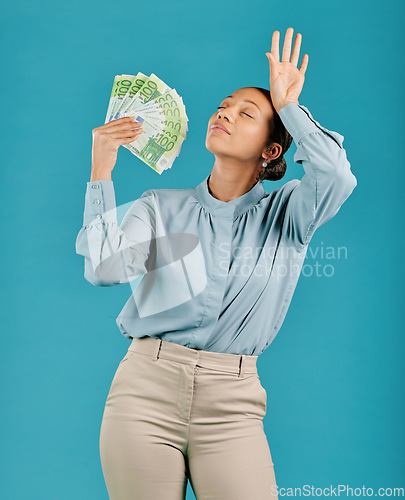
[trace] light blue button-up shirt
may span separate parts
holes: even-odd
[[[208,189],[208,176],[195,187],[184,189],[148,189],[127,210],[121,224],[117,223],[116,205],[113,180],[87,182],[83,226],[77,235],[76,252],[85,257],[85,279],[94,285],[105,286],[129,283],[133,292],[116,320],[119,329],[126,338],[150,336],[198,349],[236,354],[258,355],[268,347],[280,329],[292,298],[298,280],[309,243],[315,230],[334,216],[357,184],[342,144],[344,136],[320,126],[305,106],[289,102],[278,114],[297,145],[294,161],[303,165],[305,172],[301,180],[294,179],[268,193],[258,181],[246,194],[227,202],[213,198]]]

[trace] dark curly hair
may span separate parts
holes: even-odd
[[[268,145],[274,142],[280,144],[282,147],[282,154],[277,158],[270,161],[262,174],[259,175],[259,181],[268,180],[275,181],[281,179],[285,174],[287,166],[284,156],[285,152],[289,149],[293,139],[285,127],[274,107],[272,101],[270,91],[264,88],[258,87],[252,87],[262,92],[271,104],[274,113],[274,117],[270,126],[270,132],[267,141]]]

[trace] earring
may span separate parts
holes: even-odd
[[[267,167],[267,163],[265,162],[263,162],[262,165],[263,167]]]

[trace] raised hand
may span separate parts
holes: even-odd
[[[283,48],[281,63],[279,59],[279,45],[280,31],[273,31],[271,52],[266,52],[269,61],[270,77],[270,92],[273,104],[277,112],[288,103],[293,102],[298,103],[298,98],[301,92],[305,78],[305,72],[307,68],[309,58],[308,54],[304,54],[300,68],[297,68],[302,37],[300,33],[296,34],[292,55],[290,61],[292,37],[294,29],[290,26],[286,32]]]

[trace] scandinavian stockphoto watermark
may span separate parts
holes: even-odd
[[[348,260],[348,248],[345,246],[340,246],[336,247],[332,246],[324,246],[322,240],[320,246],[313,246],[309,245],[306,255],[306,260],[309,262],[305,262],[302,267],[301,274],[304,277],[331,277],[335,275],[335,263],[339,260]]]
[[[310,246],[304,251],[298,252],[295,248],[281,245],[275,246],[266,245],[254,247],[250,245],[232,246],[227,243],[223,243],[218,246],[216,257],[217,268],[220,275],[226,275],[239,276],[248,278],[250,275],[268,277],[272,274],[274,279],[278,280],[287,277],[296,277],[300,274],[305,277],[322,277],[329,278],[335,275],[335,265],[337,260],[348,259],[348,249],[344,246],[324,246],[322,241],[320,246]]]
[[[340,247],[308,246],[303,250],[293,248],[277,238],[274,242],[267,238],[263,242],[258,235],[256,240],[239,246],[235,240],[227,242],[218,242],[214,236],[211,242],[202,241],[198,235],[184,232],[168,233],[162,223],[157,221],[154,228],[147,224],[138,225],[136,233],[129,235],[121,228],[131,219],[130,215],[126,215],[121,226],[116,223],[116,215],[110,211],[103,214],[103,220],[98,217],[88,235],[90,258],[94,276],[98,283],[108,285],[122,283],[131,283],[133,301],[134,299],[140,318],[171,310],[191,300],[205,290],[209,282],[209,276],[219,283],[225,283],[228,279],[239,278],[242,282],[252,280],[258,288],[264,288],[269,281],[284,282],[289,281],[289,286],[301,276],[307,277],[332,277],[335,273],[335,263],[337,259],[347,259],[347,247]]]
[[[184,272],[188,280],[194,283],[195,291],[203,289],[208,281],[206,271],[206,260],[210,260],[210,267],[216,276],[226,278],[230,276],[245,279],[252,277],[277,280],[285,280],[286,278],[315,277],[329,278],[335,276],[335,262],[348,259],[348,249],[344,246],[337,247],[320,245],[307,247],[304,251],[298,251],[292,247],[281,245],[254,246],[245,244],[241,246],[223,242],[215,246],[211,246],[211,255],[206,255],[201,244],[200,238],[194,234],[182,233],[174,233],[147,239],[138,243],[128,242],[117,251],[118,243],[110,239],[110,235],[106,234],[102,254],[96,253],[92,262],[96,275],[110,281],[130,282],[139,276],[149,274],[148,280],[154,280],[160,274],[169,272],[172,283],[178,282],[177,272]]]

